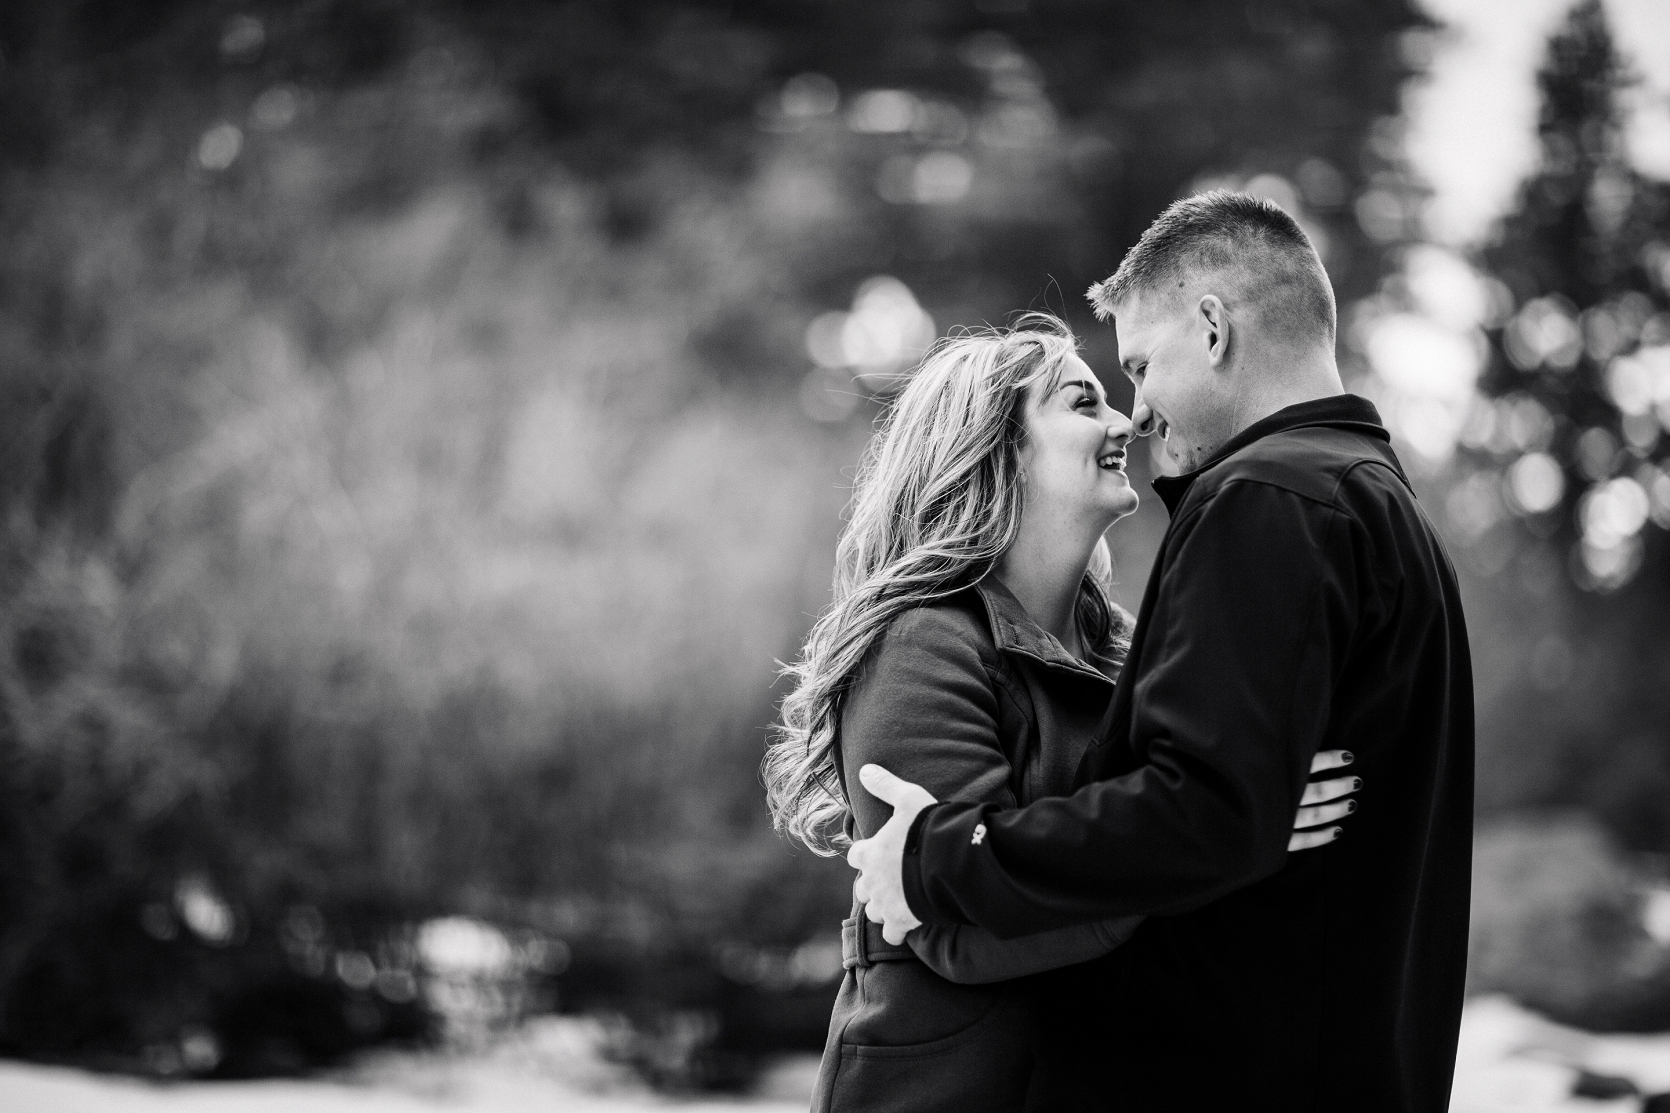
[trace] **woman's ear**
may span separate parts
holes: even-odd
[[[1214,366],[1220,366],[1227,360],[1230,348],[1230,338],[1231,326],[1227,311],[1220,299],[1215,295],[1208,294],[1202,297],[1198,306],[1199,320],[1209,362]]]

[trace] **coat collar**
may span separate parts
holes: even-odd
[[[1106,675],[1068,652],[1055,637],[1042,629],[1031,617],[1020,602],[995,574],[988,573],[973,586],[985,608],[994,642],[999,651],[1019,654],[1049,665],[1108,680]]]
[[[1390,438],[1373,403],[1362,397],[1348,393],[1308,401],[1284,408],[1251,425],[1229,441],[1205,463],[1195,470],[1172,477],[1156,477],[1151,484],[1167,507],[1168,513],[1174,513],[1197,478],[1252,443],[1273,434],[1307,426],[1329,426],[1347,428],[1389,442]]]

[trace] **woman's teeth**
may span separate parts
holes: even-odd
[[[1098,458],[1097,463],[1100,468],[1116,470],[1124,468],[1124,453],[1115,453]]]

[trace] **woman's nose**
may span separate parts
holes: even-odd
[[[1147,436],[1156,431],[1157,423],[1152,410],[1142,399],[1139,395],[1134,401],[1132,412],[1129,421],[1133,428],[1135,436]]]
[[[1111,410],[1111,418],[1108,423],[1107,429],[1108,435],[1122,446],[1133,438],[1133,426],[1131,420],[1116,410]]]

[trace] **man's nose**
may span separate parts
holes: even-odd
[[[1157,421],[1153,412],[1139,393],[1134,400],[1132,412],[1129,420],[1133,428],[1135,437],[1146,436],[1154,433],[1157,427]]]

